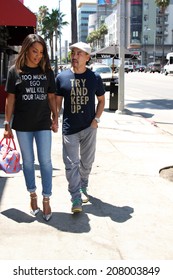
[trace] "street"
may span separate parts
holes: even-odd
[[[173,114],[169,114],[173,111],[169,111],[173,109],[173,92],[172,88],[173,76],[170,75],[166,76],[164,74],[156,73],[148,73],[134,72],[132,73],[125,73],[125,92],[124,96],[125,102],[125,108],[130,110],[144,117],[153,122],[161,128],[169,133],[173,134]]]

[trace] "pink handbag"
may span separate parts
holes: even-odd
[[[6,173],[17,173],[21,170],[20,161],[20,153],[16,150],[16,146],[13,138],[2,138],[2,140],[0,142],[0,169],[4,171]]]

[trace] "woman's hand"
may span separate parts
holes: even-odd
[[[58,133],[58,123],[53,120],[52,121],[51,130],[56,133],[57,131]]]
[[[4,134],[4,138],[14,138],[14,136],[9,124],[7,124],[5,125]]]

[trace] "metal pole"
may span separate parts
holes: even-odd
[[[61,53],[61,29],[60,16],[60,4],[61,0],[59,0],[59,24],[60,22],[59,29],[59,33],[60,31],[59,38],[59,52],[60,62],[60,66],[62,62]]]
[[[153,37],[154,36],[153,40],[154,38],[153,43],[153,62],[155,62],[155,50],[156,52],[155,48],[156,34],[156,27],[154,30],[154,31]],[[148,28],[147,31],[152,31],[152,29]]]
[[[156,45],[156,28],[154,31],[154,39],[153,52],[153,60],[155,63],[155,59]]]
[[[2,51],[0,54],[0,85],[2,83],[3,77],[3,64],[4,54]]]
[[[57,31],[56,29],[55,36],[55,73],[57,76],[58,72],[58,46],[57,42],[58,38]]]
[[[120,61],[119,74],[119,79],[118,96],[118,111],[117,109],[116,113],[122,114],[124,110],[124,54],[125,36],[125,1],[121,0],[119,0],[118,11],[119,9],[119,26],[118,30],[119,34],[118,33],[119,41],[119,57]]]

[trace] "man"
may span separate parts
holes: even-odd
[[[56,92],[57,106],[59,113],[61,109],[63,99],[64,97],[63,123],[62,127],[63,141],[63,159],[65,166],[66,176],[68,183],[68,189],[71,195],[72,207],[72,212],[74,213],[82,211],[82,202],[84,203],[88,202],[89,198],[87,191],[89,175],[95,158],[96,142],[96,136],[98,124],[102,113],[104,109],[105,99],[104,95],[105,91],[100,75],[96,74],[86,67],[86,63],[90,60],[91,47],[87,44],[82,42],[78,42],[70,46],[71,54],[71,68],[60,73],[56,78]],[[97,97],[97,105],[95,105],[95,97]]]

